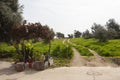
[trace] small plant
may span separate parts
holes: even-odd
[[[22,43],[17,45],[17,48],[15,45],[16,51],[16,55],[14,56],[15,60],[17,60],[21,62],[25,62],[25,63],[30,61],[28,60],[33,60],[33,47],[31,42],[29,41],[23,41]]]

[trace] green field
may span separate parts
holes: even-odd
[[[98,40],[94,39],[87,39],[79,38],[75,38],[70,40],[72,41],[72,42],[78,45],[80,45],[86,47],[87,47],[94,50],[99,53],[99,55],[107,57],[116,57],[120,56],[120,40],[119,39],[117,40],[110,40],[106,42],[99,42]]]
[[[75,48],[79,51],[80,55],[85,56],[93,56],[93,54],[86,48],[78,44],[76,44],[72,43],[74,44],[70,43],[67,42],[68,45]]]
[[[51,44],[51,49],[50,54],[54,59],[55,65],[53,66],[68,66],[71,58],[72,58],[73,54],[73,52],[70,46],[66,47],[68,46],[66,46],[62,43],[63,39],[56,39],[52,41]],[[43,42],[44,41],[39,41],[41,42],[32,43],[33,49],[33,55],[37,58],[38,58],[43,54],[48,54],[49,45],[48,44]],[[1,59],[3,57],[7,58],[6,57],[14,58],[14,56],[16,53],[15,54],[15,49],[12,45],[8,45],[5,43],[0,43],[0,53]]]

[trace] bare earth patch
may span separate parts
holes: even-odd
[[[22,72],[16,72],[12,66],[12,63],[8,62],[2,62],[4,61],[0,62],[0,80],[120,80],[120,69],[119,67],[115,68],[111,67],[83,67],[85,66],[81,67],[64,67],[49,69],[47,69],[43,71],[37,71],[28,69]]]

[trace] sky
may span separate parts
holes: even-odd
[[[90,29],[93,24],[93,23],[97,23],[103,25],[105,25],[108,20],[112,18],[114,18],[119,24],[120,22],[120,0],[19,0],[19,3],[23,5],[24,5],[23,14],[24,19],[28,21],[29,22],[39,22],[43,25],[47,25],[46,24],[51,28],[53,28],[55,32],[61,32],[65,34],[65,35],[74,33],[74,30],[79,30],[81,32],[85,31],[87,29],[91,30]]]

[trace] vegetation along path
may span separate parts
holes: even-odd
[[[78,51],[74,48],[73,47],[74,54],[73,61],[72,59],[71,64],[74,66],[80,65],[83,64],[81,65],[92,66],[117,66],[108,59],[101,56],[95,51],[88,48],[87,48],[93,55],[93,57],[88,57],[88,59],[86,60],[83,58],[82,57]],[[67,41],[69,41],[67,42],[75,46],[80,46],[82,45],[78,45],[76,44],[71,42],[69,38]],[[87,47],[82,46],[85,48]],[[81,61],[81,59],[82,59],[82,60]],[[81,63],[80,64],[80,62],[81,62]]]
[[[95,58],[94,59],[95,62],[97,62],[97,65],[100,66],[117,66],[108,59],[101,56],[95,51],[88,48],[89,51],[93,54]]]
[[[74,55],[70,62],[70,66],[77,66],[77,67],[81,66],[85,66],[86,65],[86,61],[80,54],[73,46],[72,48]],[[67,43],[66,45],[66,41],[69,43],[67,39],[64,39],[63,41],[63,45],[64,43],[67,47],[68,45]]]

